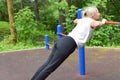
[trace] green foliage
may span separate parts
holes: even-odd
[[[68,2],[67,4],[66,0],[63,0],[59,3],[58,4],[59,11],[60,9],[65,10],[68,6]]]
[[[50,42],[56,40],[57,38],[55,31],[51,31],[45,30],[43,31],[39,31],[38,35],[39,33],[39,39],[36,41],[40,40],[38,41],[44,41],[44,36],[47,35],[48,35],[50,39],[49,38]]]
[[[120,33],[120,27],[116,26],[111,26],[114,28],[111,30],[110,37],[110,43],[115,46],[116,44],[116,46],[119,45],[120,45],[120,40],[119,42],[120,36],[119,37]]]
[[[110,32],[112,28],[111,26],[106,26],[106,25],[96,30],[95,31],[92,38],[87,44],[90,46],[104,46],[108,45],[108,42],[110,42],[109,35]],[[109,29],[109,30],[108,31],[108,29]]]
[[[17,30],[18,40],[19,41],[17,45],[13,48],[17,50],[18,48],[19,50],[21,46],[22,47],[26,46],[26,48],[31,45],[33,48],[33,44],[34,45],[44,46],[44,35],[47,34],[49,35],[51,41],[53,42],[57,39],[56,36],[57,38],[55,31],[56,33],[56,27],[59,21],[59,16],[61,13],[59,15],[59,10],[63,10],[63,14],[62,15],[66,17],[64,25],[65,25],[64,33],[68,33],[73,29],[75,25],[73,22],[73,21],[76,17],[78,7],[84,9],[89,6],[97,6],[98,9],[101,14],[101,19],[104,18],[105,18],[109,21],[120,21],[120,15],[119,17],[120,12],[119,7],[120,9],[119,3],[120,5],[120,1],[119,0],[115,1],[105,0],[70,0],[71,1],[68,5],[67,1],[69,0],[62,0],[60,2],[57,0],[47,0],[41,1],[43,0],[38,0],[40,15],[40,20],[41,21],[37,22],[34,20],[35,18],[33,11],[34,11],[34,1],[32,2],[25,0],[14,0],[13,3],[14,8],[14,12],[18,14],[15,14],[15,22]],[[119,41],[120,43],[120,27],[113,25],[106,25],[96,30],[95,31],[92,38],[87,44],[89,46],[118,46],[120,45]],[[0,41],[1,42],[0,49],[4,49],[3,50],[14,47],[11,45],[8,46],[7,44],[9,43],[10,37],[10,32],[8,23],[6,23],[2,22],[1,24],[0,22],[0,40],[4,40],[2,41]],[[0,8],[1,6],[0,13],[0,20],[8,21],[8,13],[7,9],[6,0],[0,0]],[[31,9],[27,8],[24,7],[29,6],[30,8]],[[65,9],[65,14],[64,12]]]
[[[15,16],[15,23],[17,31],[17,36],[18,34],[17,38],[18,36],[18,41],[24,42],[29,41],[31,41],[32,42],[36,36],[37,34],[36,35],[37,30],[36,26],[37,28],[37,24],[35,20],[34,19],[34,13],[27,7],[25,8],[20,10]]]
[[[120,33],[119,34],[120,28],[118,26],[112,25],[106,25],[102,27],[103,28],[97,29],[94,33],[94,34],[92,38],[87,44],[89,46],[118,46],[119,44],[119,39],[120,37],[118,36]],[[88,6],[97,6],[97,9],[98,7],[100,14],[101,12],[101,19],[104,18],[105,18],[109,21],[115,21],[113,19],[117,16],[115,15],[110,15],[109,11],[112,11],[110,10],[109,10],[109,6],[106,6],[109,4],[108,0],[101,0],[103,1],[99,0],[91,0],[93,1],[88,1],[90,2],[85,5]],[[113,11],[112,12],[113,14]]]
[[[41,27],[42,29],[45,29],[45,30],[52,30],[52,31],[55,31],[56,28],[56,26],[58,24],[58,19],[59,19],[58,17],[60,16],[58,15],[59,13],[58,13],[58,7],[57,4],[54,2],[53,1],[45,1],[45,2],[42,1],[40,1],[40,7],[39,7],[39,11],[40,11],[40,21],[39,24],[43,24],[44,26]],[[44,5],[45,3],[46,5]],[[46,3],[45,2],[46,2]]]
[[[0,41],[2,41],[3,40],[5,36],[10,34],[9,25],[9,23],[8,22],[0,21]]]
[[[7,0],[0,0],[0,21],[8,21],[8,16],[7,5],[5,4],[7,4],[6,1]]]
[[[9,23],[4,21],[0,21],[0,28],[4,28],[9,29]]]
[[[70,32],[73,28],[74,26],[73,21],[76,15],[76,10],[77,8],[73,5],[72,4],[69,8],[67,1],[66,0],[62,0],[59,2],[54,2],[54,3],[59,11],[59,14],[58,15],[63,15],[65,18],[65,23],[60,24],[62,25],[66,25],[64,27],[64,30],[65,28],[64,33],[66,33]],[[63,11],[60,11],[61,10]],[[58,16],[58,17],[59,17],[60,16]]]
[[[77,12],[77,8],[73,5],[68,9],[67,9],[65,14],[66,18],[65,26],[66,24],[65,29],[66,30],[65,33],[71,32],[70,31],[74,28],[75,24],[73,22],[73,21],[75,17]]]
[[[56,32],[50,31],[45,31],[47,30],[43,31],[45,30],[41,31],[40,30],[37,34],[40,36],[37,36],[37,39],[36,37],[34,41],[36,42],[32,43],[30,42],[32,41],[28,40],[25,42],[19,42],[15,45],[11,44],[7,44],[10,42],[8,42],[10,38],[9,36],[6,36],[4,40],[0,42],[1,46],[0,44],[0,52],[9,51],[18,50],[29,49],[33,49],[43,47],[45,47],[44,36],[47,34],[49,37],[50,42],[51,46],[57,39],[57,37],[55,33]]]
[[[120,28],[118,26],[112,25],[106,25],[102,27],[94,32],[94,34],[92,38],[87,44],[89,46],[105,46],[103,47],[110,46],[108,47],[113,46],[119,46],[120,44],[119,42],[120,36],[117,35],[120,35],[119,30],[120,32]]]

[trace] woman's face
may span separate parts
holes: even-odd
[[[96,20],[98,20],[100,16],[100,14],[98,10],[97,10],[95,14],[92,18]]]

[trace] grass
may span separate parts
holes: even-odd
[[[9,23],[4,21],[0,21],[0,28],[9,28]]]
[[[7,52],[12,51],[21,50],[32,49],[43,48],[44,47],[44,43],[40,43],[40,45],[35,45],[29,44],[17,43],[16,45],[8,44],[3,44],[3,42],[0,42],[1,46],[0,44],[0,52]]]
[[[9,23],[4,21],[0,21],[0,41],[3,40],[4,36],[5,36],[9,34],[10,34]]]

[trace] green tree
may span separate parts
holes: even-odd
[[[16,28],[14,22],[14,14],[13,9],[12,0],[7,0],[8,12],[9,16],[10,28],[11,35],[12,39],[12,43],[15,45],[17,42],[17,37]]]

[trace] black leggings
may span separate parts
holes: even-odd
[[[54,71],[59,67],[61,63],[63,63],[66,58],[75,50],[77,46],[75,42],[71,37],[67,36],[64,37],[58,40],[54,46],[52,51],[51,54],[48,59],[45,63],[45,64],[42,65],[37,71],[34,75],[31,80],[44,80]]]

